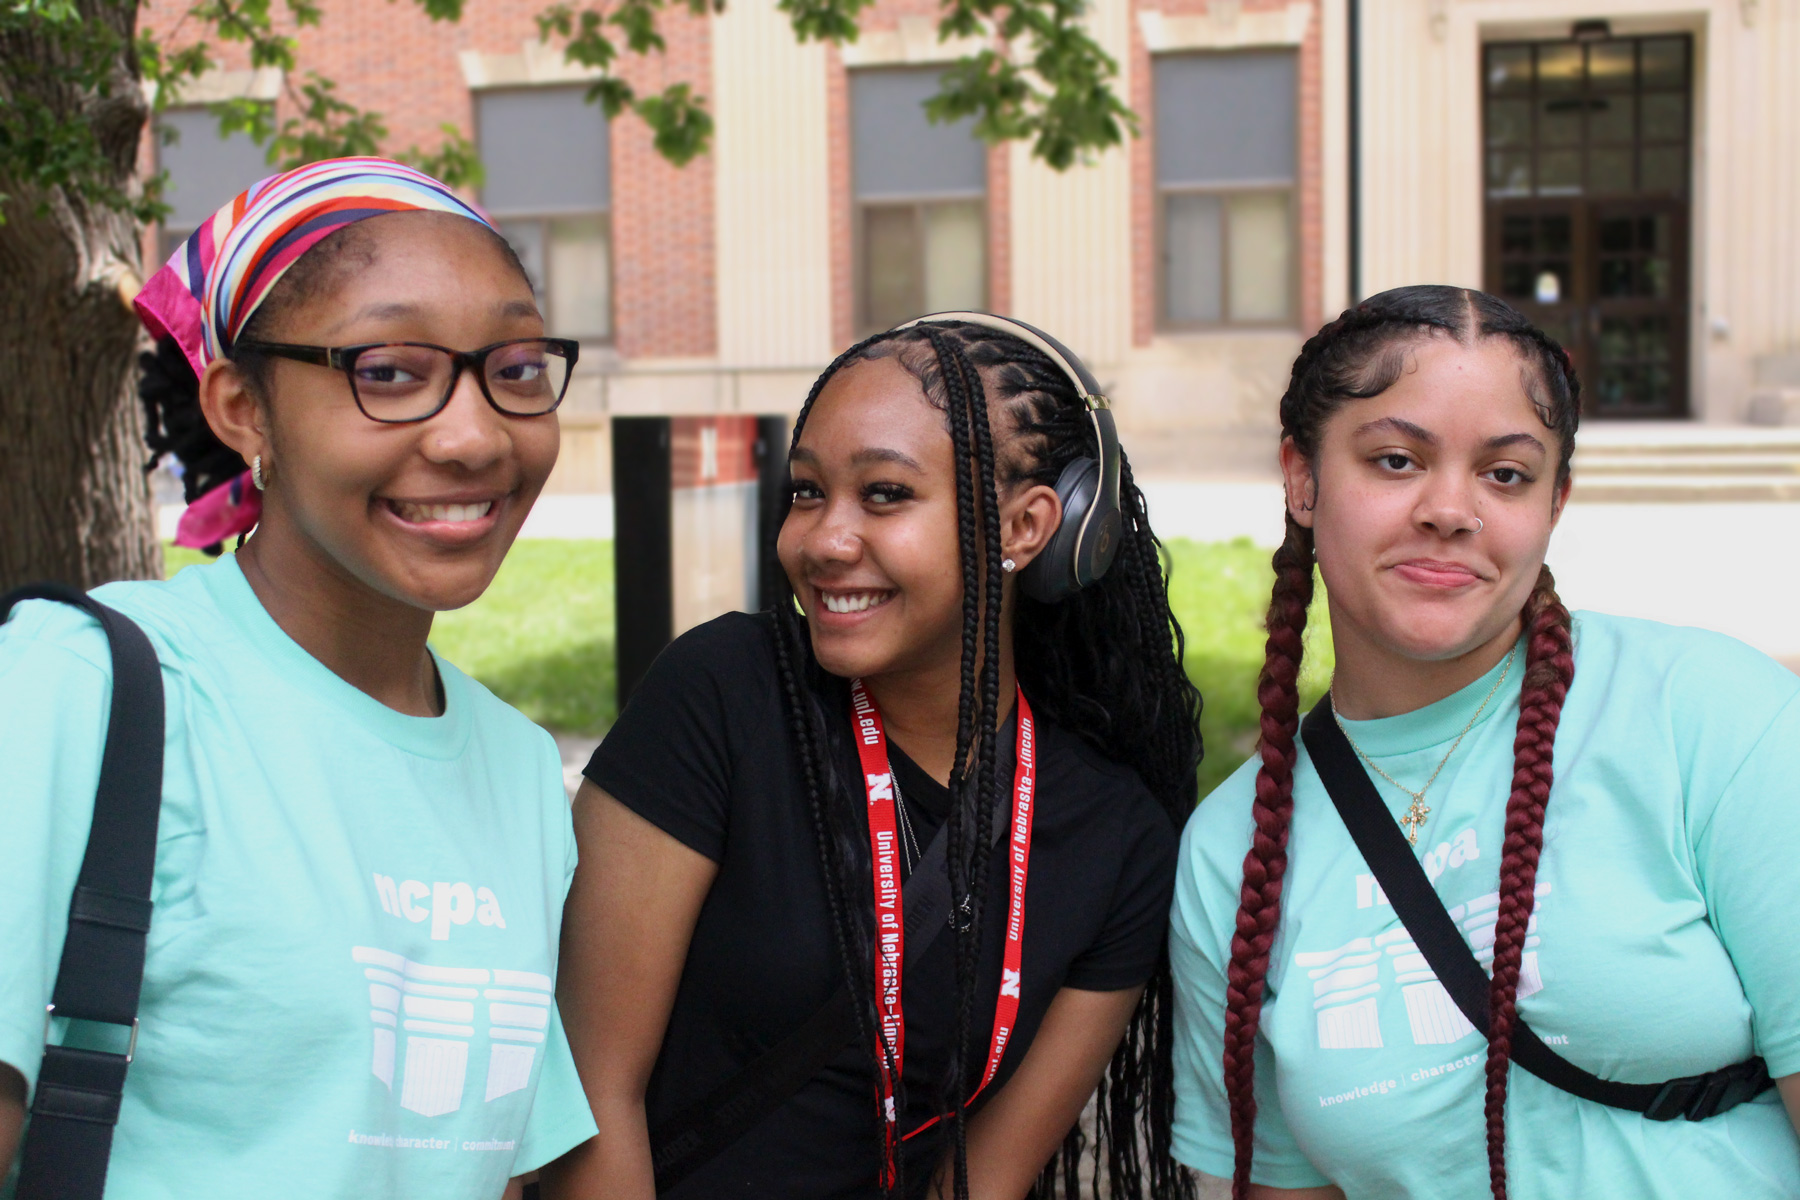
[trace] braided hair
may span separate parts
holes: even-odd
[[[1265,662],[1257,687],[1261,718],[1251,847],[1247,853],[1227,976],[1223,1071],[1235,1153],[1232,1198],[1246,1200],[1249,1191],[1255,1117],[1254,1060],[1272,944],[1279,921],[1293,799],[1302,640],[1314,587],[1314,535],[1288,513],[1284,542],[1273,557],[1275,580],[1267,614]],[[1343,403],[1380,395],[1400,377],[1410,348],[1427,338],[1445,335],[1465,344],[1489,337],[1509,338],[1524,359],[1524,386],[1545,426],[1559,437],[1558,485],[1567,480],[1579,416],[1579,383],[1567,352],[1505,302],[1482,292],[1434,285],[1399,288],[1379,294],[1348,310],[1304,343],[1280,406],[1283,433],[1308,460],[1316,460],[1324,424]],[[1521,615],[1527,643],[1511,790],[1506,811],[1491,987],[1485,1111],[1491,1187],[1495,1200],[1506,1200],[1505,1107],[1520,963],[1534,898],[1556,729],[1574,669],[1569,614],[1556,595],[1551,571],[1544,566]]]
[[[795,423],[794,446],[822,389],[846,364],[893,356],[918,380],[926,400],[945,414],[955,471],[963,616],[957,731],[950,786],[954,801],[946,829],[951,892],[966,905],[952,926],[956,1005],[952,1057],[941,1085],[951,1123],[953,1195],[968,1198],[965,1098],[980,1067],[968,1061],[982,913],[989,886],[998,768],[1000,621],[1003,577],[998,496],[1033,482],[1054,485],[1069,461],[1099,455],[1086,406],[1058,365],[1025,341],[981,325],[934,322],[874,336],[844,351],[816,381]],[[1018,596],[1013,632],[1015,672],[1037,711],[1111,758],[1135,768],[1178,828],[1197,800],[1200,695],[1182,669],[1182,633],[1170,610],[1160,544],[1150,529],[1143,496],[1122,461],[1123,540],[1112,567],[1100,581],[1055,604]],[[784,700],[816,833],[834,938],[873,1066],[869,1114],[879,1127],[883,1112],[874,1081],[894,1066],[875,1029],[872,914],[854,901],[869,877],[865,808],[834,764],[850,758],[847,683],[818,666],[804,618],[771,548],[772,615]],[[1096,1137],[1091,1146],[1078,1125],[1042,1173],[1035,1195],[1078,1197],[1084,1173],[1111,1197],[1192,1197],[1192,1183],[1170,1156],[1173,1099],[1171,979],[1165,952],[1097,1091]],[[894,1190],[906,1192],[904,1161]]]

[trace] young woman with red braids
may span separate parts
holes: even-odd
[[[1170,946],[1176,989],[1176,1155],[1241,1200],[1422,1197],[1800,1197],[1800,899],[1800,678],[1723,635],[1565,609],[1543,560],[1567,496],[1580,390],[1568,358],[1554,342],[1493,296],[1447,287],[1407,287],[1372,297],[1324,328],[1302,349],[1281,405],[1288,533],[1275,558],[1258,754],[1199,806],[1184,835]],[[1322,782],[1302,735],[1297,686],[1315,565],[1325,584],[1337,661],[1329,699],[1351,755],[1414,848],[1435,895],[1489,976],[1487,1040],[1451,999],[1364,859]],[[1762,1058],[1778,1084],[1703,1120],[1663,1120],[1578,1097],[1512,1065],[1521,1020],[1567,1061],[1603,1080],[1648,1085]]]

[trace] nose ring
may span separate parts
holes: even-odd
[[[1485,526],[1480,517],[1475,517],[1475,528],[1472,532],[1479,534]]]

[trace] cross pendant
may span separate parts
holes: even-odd
[[[1425,822],[1432,810],[1423,804],[1421,797],[1415,795],[1412,803],[1404,815],[1400,818],[1400,822],[1406,829],[1409,844],[1416,846],[1419,830]]]

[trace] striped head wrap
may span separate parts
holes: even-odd
[[[319,161],[260,181],[219,209],[179,246],[167,264],[148,281],[133,303],[152,336],[174,338],[199,376],[210,362],[223,356],[280,279],[306,251],[336,230],[365,219],[399,211],[432,211],[456,214],[492,226],[481,213],[452,194],[444,184],[412,168],[382,158],[360,157]]]
[[[133,304],[152,337],[174,339],[199,378],[212,361],[224,356],[283,275],[312,247],[336,230],[368,218],[401,211],[438,211],[463,216],[493,228],[484,216],[435,179],[396,162],[371,156],[320,161],[267,178],[241,193],[203,222],[138,293]],[[261,513],[260,495],[246,472],[197,497],[180,518],[175,541],[183,546],[208,547],[253,528]]]

